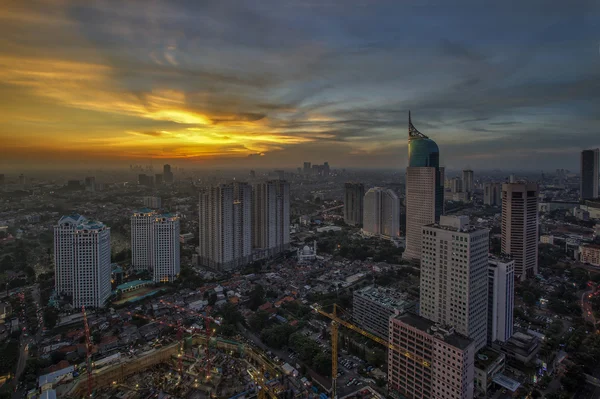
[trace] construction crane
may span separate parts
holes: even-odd
[[[418,362],[427,367],[431,366],[430,362],[415,355],[398,346],[360,328],[349,322],[338,317],[337,310],[338,305],[334,304],[332,313],[325,312],[320,306],[316,304],[312,306],[313,310],[331,320],[332,361],[332,398],[337,399],[337,384],[338,362],[338,334],[339,326],[341,325],[366,337],[382,345],[391,350],[398,352],[406,357]]]
[[[87,371],[86,369],[87,375],[87,393],[88,399],[92,397],[93,382],[92,369],[92,363],[91,359],[92,351],[92,345],[90,336],[90,332],[85,306],[82,306],[82,311],[84,320],[84,324],[86,343],[86,353]]]

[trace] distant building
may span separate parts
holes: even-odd
[[[110,229],[100,222],[89,220],[80,215],[71,215],[62,217],[54,228],[55,283],[56,292],[62,295],[66,295],[72,297],[72,307],[79,308],[83,306],[100,308],[104,306],[111,293],[111,258]]]
[[[588,264],[595,266],[600,266],[600,245],[592,244],[584,244],[579,247],[580,255],[580,262]]]
[[[312,170],[311,167],[311,162],[304,162],[303,167],[303,171],[305,175],[310,175]]]
[[[140,174],[138,176],[138,184],[141,185],[149,187],[153,187],[154,183],[154,178],[152,175]]]
[[[421,254],[422,226],[437,222],[444,210],[444,183],[443,179],[444,171],[440,169],[439,160],[440,155],[437,144],[419,131],[413,126],[409,112],[408,132],[409,136],[409,165],[406,170],[406,249],[403,254],[403,258],[410,260],[421,260]]]
[[[187,243],[194,239],[194,234],[192,233],[182,233],[184,234],[180,234],[179,239],[180,243]]]
[[[349,225],[354,226],[358,226],[363,224],[364,199],[365,191],[364,185],[361,183],[350,183],[345,183],[344,204],[344,222]]]
[[[489,183],[484,183],[484,199],[483,201],[484,205],[493,206],[497,206],[501,205],[502,187],[502,183],[491,183],[487,182]]]
[[[541,236],[540,237],[540,243],[545,244],[554,245],[554,236],[552,235],[543,235]]]
[[[388,288],[373,286],[369,286],[362,289],[353,291],[353,318],[358,326],[378,336],[383,339],[388,340],[390,317],[396,314],[401,314],[407,311],[412,311],[415,307],[415,303],[407,300],[407,295],[392,288]]]
[[[468,216],[442,216],[439,223],[422,227],[423,255],[421,259],[420,298],[420,315],[437,323],[451,325],[460,333],[472,339],[475,343],[475,349],[478,350],[485,346],[487,341],[488,281],[489,230],[468,226]]]
[[[540,338],[534,335],[521,332],[515,332],[511,338],[505,342],[495,341],[492,345],[493,348],[500,351],[505,354],[508,359],[512,359],[520,362],[524,364],[531,362],[536,356],[540,348]]]
[[[451,179],[451,192],[454,193],[462,193],[463,191],[463,180],[459,177],[455,177]]]
[[[136,271],[151,270],[150,249],[150,244],[152,236],[152,225],[157,214],[155,211],[147,208],[143,208],[134,212],[131,217],[131,238],[132,260],[132,268]]]
[[[512,336],[513,330],[514,290],[514,261],[507,258],[498,258],[490,257],[488,271],[488,326],[487,333],[488,343],[499,341],[505,342]]]
[[[578,208],[574,208],[573,211],[573,216],[577,219],[583,221],[589,221],[590,219],[590,212],[586,210]]]
[[[462,171],[462,179],[463,191],[469,194],[472,194],[474,190],[474,174],[472,170],[468,169]]]
[[[171,172],[171,167],[169,164],[165,164],[163,167],[163,178],[164,182],[170,184],[174,182],[174,176],[172,170]]]
[[[453,328],[442,326],[424,318],[408,313],[390,318],[389,331],[390,343],[400,350],[388,350],[388,388],[393,397],[402,397],[414,399],[450,398],[457,399],[472,399],[474,394],[474,364],[475,346],[473,341],[455,332]],[[406,352],[412,355],[406,357]]]
[[[394,190],[375,187],[368,190],[364,197],[363,226],[362,230],[364,234],[391,238],[400,237],[400,201]]]
[[[175,280],[178,276],[180,272],[180,245],[179,241],[180,227],[180,220],[176,215],[170,214],[156,215],[152,223],[150,249],[151,249],[150,262],[154,282],[170,282]]]
[[[156,186],[158,186],[162,185],[164,181],[163,174],[155,174],[155,182]]]
[[[156,209],[160,209],[162,205],[161,203],[161,199],[160,197],[152,196],[145,196],[143,199],[143,203],[145,208]]]
[[[515,276],[522,281],[538,274],[538,233],[539,229],[538,212],[538,187],[536,183],[504,183],[502,187],[502,198],[501,247],[504,254],[511,255],[515,263]]]
[[[255,184],[252,191],[252,234],[253,247],[267,251],[270,256],[283,252],[289,248],[290,240],[290,187],[288,182],[284,180],[273,180]]]
[[[600,151],[597,147],[596,149],[585,150],[581,152],[580,173],[581,171],[580,192],[580,199],[583,200],[599,198],[599,182],[600,160]]]
[[[96,182],[95,177],[86,177],[85,180],[85,187],[86,191],[95,192],[96,190]]]
[[[229,184],[222,184],[201,190],[199,201],[199,261],[202,265],[214,268],[218,270],[231,270],[248,264],[252,259],[252,187],[246,183],[237,182]]]

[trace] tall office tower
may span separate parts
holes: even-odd
[[[501,201],[502,185],[501,183],[491,183],[489,182],[484,184],[484,205],[495,206],[501,205]]]
[[[163,184],[163,174],[155,174],[155,184],[158,186]]]
[[[157,215],[153,218],[151,231],[150,250],[150,262],[153,275],[154,282],[170,282],[175,280],[180,272],[180,243],[179,239],[180,229],[180,219],[175,215],[167,214]]]
[[[252,248],[252,187],[245,183],[233,183],[214,186],[201,191],[199,201],[199,259],[203,265],[220,270],[230,270],[251,262]]]
[[[467,169],[462,171],[462,175],[463,189],[464,192],[471,193],[474,191],[474,174],[472,170]]]
[[[488,343],[496,341],[506,342],[512,336],[513,330],[514,288],[514,261],[507,257],[498,258],[492,257],[488,259],[488,331],[487,335]]]
[[[171,171],[171,167],[169,164],[165,164],[163,167],[163,181],[166,183],[173,183],[174,179],[173,172]]]
[[[364,197],[363,228],[363,234],[382,236],[391,238],[400,236],[400,200],[393,190],[379,187],[375,187],[368,190]]]
[[[143,185],[149,187],[153,187],[154,183],[154,178],[152,175],[140,174],[138,176],[138,183],[139,185]]]
[[[131,217],[131,238],[132,260],[132,267],[134,271],[151,270],[151,261],[150,256],[152,233],[152,225],[157,213],[149,208],[146,208],[135,211]]]
[[[328,162],[326,161],[323,166],[323,175],[325,176],[329,176],[330,174],[330,167]]]
[[[346,224],[353,226],[362,225],[363,223],[363,217],[364,201],[365,189],[363,183],[345,183],[344,208],[344,220]]]
[[[451,181],[451,192],[454,193],[462,193],[463,191],[463,180],[459,177],[453,177]]]
[[[388,350],[388,387],[392,392],[392,396],[414,399],[472,399],[474,394],[474,361],[476,349],[473,341],[455,332],[453,328],[439,325],[422,317],[407,313],[390,318],[389,337],[391,343],[401,348],[401,351]],[[411,353],[406,357],[405,352]]]
[[[539,227],[538,220],[538,187],[536,183],[504,183],[502,187],[502,212],[501,235],[501,248],[503,253],[511,256],[515,262],[514,269],[515,276],[522,281],[538,274],[538,231]]]
[[[407,217],[406,228],[406,247],[403,257],[410,260],[419,260],[421,256],[421,250],[422,226],[437,222],[443,212],[444,181],[442,179],[443,172],[439,166],[439,150],[437,144],[419,131],[412,125],[410,111],[408,128],[409,138],[408,142],[409,158],[409,165],[406,170],[406,213]]]
[[[89,220],[79,215],[62,216],[54,230],[55,266],[55,288],[58,293],[72,296],[72,307],[79,308],[83,306],[90,307],[103,307],[111,293],[110,228],[106,227],[103,223]]]
[[[253,231],[253,247],[269,250],[269,255],[274,255],[283,251],[289,248],[290,238],[290,190],[289,183],[283,180],[275,180],[255,184],[252,195],[253,213],[252,221]]]
[[[95,177],[86,177],[85,180],[85,187],[86,191],[95,192],[96,190],[96,184]]]
[[[303,167],[303,171],[305,175],[307,175],[311,174],[312,170],[311,167],[311,162],[304,162]]]
[[[599,198],[599,182],[600,160],[600,149],[591,149],[589,150],[585,150],[581,152],[581,171],[580,194],[580,199],[582,200]]]
[[[156,209],[160,209],[162,204],[161,203],[161,199],[160,197],[152,196],[146,196],[144,197],[143,198],[143,203],[145,208]]]
[[[487,345],[488,272],[489,229],[478,229],[468,226],[468,216],[442,216],[439,223],[422,227],[423,250],[421,259],[420,298],[420,315],[437,323],[453,326],[458,332],[474,340],[476,351]]]

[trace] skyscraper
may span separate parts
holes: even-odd
[[[72,298],[72,307],[79,308],[83,306],[90,307],[103,307],[111,293],[111,262],[110,229],[100,222],[88,220],[80,215],[62,216],[54,228],[55,286],[57,293],[67,295]]]
[[[246,183],[231,183],[214,186],[201,191],[199,201],[199,260],[203,265],[220,270],[230,270],[244,265],[251,261],[252,249],[252,187]]]
[[[171,171],[171,167],[169,164],[165,164],[163,167],[163,181],[166,183],[173,183],[174,179],[173,172]]]
[[[472,170],[468,169],[462,171],[462,179],[463,191],[470,194],[473,193],[474,189],[474,174]]]
[[[483,201],[485,205],[494,206],[502,205],[501,204],[502,183],[491,183],[489,182],[484,184],[484,199]]]
[[[354,183],[350,182],[345,184],[344,205],[344,220],[346,224],[353,226],[362,225],[363,223],[363,213],[365,189],[363,183]]]
[[[398,197],[393,190],[379,187],[375,187],[368,190],[364,198],[363,227],[363,233],[370,235],[375,235],[393,238],[400,236],[400,202]]]
[[[253,211],[252,223],[253,227],[253,247],[268,250],[269,255],[274,255],[283,251],[289,247],[290,239],[290,208],[289,183],[283,180],[274,180],[256,184],[253,189],[252,197]]]
[[[136,271],[151,270],[151,263],[150,256],[152,233],[152,225],[157,212],[147,208],[143,208],[134,212],[131,218],[131,238],[132,260],[132,268]]]
[[[442,175],[439,165],[439,150],[437,144],[419,131],[413,126],[409,112],[408,132],[409,136],[408,144],[409,156],[409,165],[406,170],[406,213],[407,217],[406,228],[406,247],[403,257],[410,260],[419,260],[421,256],[421,250],[422,226],[437,222],[443,212],[443,193],[444,189]]]
[[[501,248],[503,253],[511,256],[515,263],[514,268],[515,276],[521,280],[538,275],[538,231],[539,227],[538,218],[538,187],[536,183],[504,183],[502,187],[502,211],[501,234]]]
[[[473,339],[477,351],[487,344],[488,270],[489,230],[474,228],[468,225],[468,216],[442,216],[439,223],[422,227],[422,236],[423,242],[421,262],[420,295],[420,315],[437,323],[453,326],[460,333]]]
[[[134,212],[131,217],[131,232],[132,266],[135,271],[147,270],[151,272],[155,282],[173,281],[180,272],[180,244],[179,240],[180,222],[176,215],[168,214],[160,214],[148,208],[144,208]]]
[[[417,399],[472,399],[474,394],[474,362],[476,349],[472,340],[458,333],[451,327],[439,325],[434,322],[410,313],[406,313],[390,318],[389,329],[389,341],[401,350],[388,350],[388,387],[394,397]]]
[[[488,275],[488,344],[497,341],[505,342],[512,336],[513,330],[514,290],[514,261],[506,258],[489,258]]]
[[[585,150],[581,152],[581,170],[580,193],[580,200],[593,199],[599,197],[599,182],[600,160],[600,150],[596,148],[596,149]]]
[[[454,177],[451,181],[451,192],[454,193],[461,193],[464,191],[463,188],[463,181],[462,179],[458,177]]]
[[[152,222],[150,249],[150,261],[154,282],[161,282],[174,281],[180,273],[180,242],[179,238],[180,230],[180,220],[176,215],[170,214],[156,215]]]
[[[304,162],[303,167],[303,171],[305,175],[308,175],[312,173],[311,164],[311,162]]]

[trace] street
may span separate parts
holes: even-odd
[[[596,325],[596,321],[593,312],[592,306],[589,301],[589,297],[593,294],[594,290],[590,290],[582,293],[581,302],[581,306],[583,314],[584,319],[589,322],[595,325]]]

